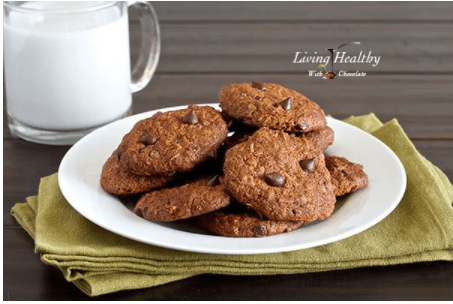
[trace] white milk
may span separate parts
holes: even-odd
[[[83,16],[73,21],[65,15],[56,15],[45,20],[35,20],[33,25],[21,24],[22,20],[12,18],[11,26],[4,23],[4,56],[7,108],[9,115],[20,123],[39,129],[54,130],[64,130],[85,129],[104,124],[121,117],[130,109],[132,101],[130,86],[130,78],[129,43],[127,11],[121,17],[118,10],[109,9],[100,12],[99,18],[84,20]]]

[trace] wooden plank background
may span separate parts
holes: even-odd
[[[160,21],[162,40],[162,52],[156,73],[148,86],[134,95],[133,113],[138,113],[164,107],[194,103],[216,103],[220,87],[233,82],[252,81],[276,82],[300,91],[321,105],[326,112],[339,119],[373,112],[384,122],[396,117],[420,152],[453,179],[453,2],[447,2],[170,2],[154,2],[154,6]],[[146,290],[125,292],[98,298],[122,300],[139,299],[187,299],[198,300],[221,299],[365,299],[452,299],[453,269],[452,263],[440,263],[429,264],[404,265],[387,268],[379,267],[326,273],[272,277],[250,277],[202,276]],[[88,299],[72,285],[66,283],[57,269],[42,264],[33,252],[33,242],[9,213],[14,203],[21,201],[27,196],[36,194],[40,177],[56,172],[62,158],[69,148],[33,144],[11,137],[4,118],[3,163],[4,192],[3,217],[4,245],[4,300],[27,300]],[[344,48],[348,53],[369,52],[382,57],[377,67],[361,64],[335,65],[336,69],[359,70],[367,73],[366,77],[340,77],[332,81],[307,76],[307,70],[315,68],[317,64],[293,64],[295,52],[319,53],[329,54],[324,50],[351,41],[361,41],[361,45]],[[132,63],[136,60],[141,37],[136,11],[130,8],[130,38]]]
[[[356,2],[352,1],[319,3],[315,1],[305,2],[274,1],[268,2],[186,2],[182,1],[173,3],[159,2],[152,2],[160,20],[164,24],[169,22],[186,24],[190,22],[200,23],[204,22],[208,23],[255,22],[267,23],[275,21],[289,23],[303,22],[308,23],[322,23],[327,22],[336,23],[347,23],[361,21],[372,23],[390,22],[397,23],[409,22],[418,24],[424,21],[429,23],[447,21],[452,22],[453,8],[451,3],[423,1],[419,2],[376,2],[371,4],[364,2]]]
[[[211,24],[202,23],[188,24],[162,24],[162,61],[167,63],[159,66],[161,72],[253,72],[304,73],[309,69],[316,69],[317,64],[294,64],[296,51],[303,54],[328,56],[327,48],[335,48],[346,42],[360,41],[361,45],[348,46],[341,49],[349,54],[370,53],[381,56],[380,61],[376,67],[363,64],[338,64],[338,69],[358,70],[371,73],[426,73],[451,72],[453,68],[453,61],[448,59],[453,41],[452,23],[424,24],[423,28],[415,30],[413,24],[372,24],[368,23],[332,24],[297,24],[277,23],[254,24],[229,23]],[[131,39],[138,39],[133,35]]]

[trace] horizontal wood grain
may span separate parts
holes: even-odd
[[[69,146],[49,146],[31,143],[19,139],[3,141],[4,156],[3,167],[3,192],[3,225],[11,224],[13,219],[10,213],[12,206],[19,202],[25,202],[26,197],[36,195],[38,192],[40,178],[57,172],[60,163],[65,153],[69,150]]]
[[[453,73],[453,38],[451,34],[452,24],[324,24],[275,24],[271,23],[259,24],[161,24],[162,52],[157,72],[290,72],[298,72],[305,73],[309,70],[316,70],[319,63],[293,63],[300,61],[303,55],[314,55],[329,56],[328,48],[336,48],[345,42],[360,41],[361,45],[346,46],[339,51],[346,52],[345,56],[359,56],[361,50],[363,55],[380,56],[380,62],[375,66],[363,63],[337,63],[333,66],[335,70],[362,71],[369,73],[396,73],[406,72]],[[131,24],[130,32],[131,54],[133,62],[137,56],[141,38],[139,26]],[[297,58],[295,52],[300,52]]]
[[[406,20],[415,21],[450,21],[453,14],[453,4],[449,2],[376,2],[372,3],[360,2],[328,2],[321,4],[314,2],[293,2],[281,1],[259,2],[189,2],[158,2],[152,2],[161,23],[172,22],[220,22],[231,21],[252,22],[260,20],[267,22],[277,21],[290,22],[300,21],[304,22],[311,21],[321,22],[336,21],[346,22],[355,20],[376,22],[377,21],[394,21],[401,22]]]
[[[301,92],[319,104],[324,109],[326,113],[340,119],[353,115],[361,115],[373,112],[384,122],[396,117],[411,138],[453,138],[453,75],[436,76],[432,75],[372,75],[364,77],[339,77],[333,80],[326,80],[319,77],[310,77],[306,74],[268,74],[156,74],[148,85],[141,91],[134,94],[133,113],[139,113],[161,108],[192,103],[217,103],[219,90],[224,86],[233,83],[252,81],[261,81],[278,83]],[[4,138],[11,138],[7,127],[4,127]]]

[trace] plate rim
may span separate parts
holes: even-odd
[[[383,212],[372,220],[356,228],[334,236],[305,244],[295,244],[282,247],[249,249],[242,251],[236,249],[220,248],[203,248],[177,245],[172,242],[151,241],[142,237],[137,237],[110,227],[106,227],[103,222],[89,216],[87,217],[80,205],[67,198],[67,194],[72,192],[67,188],[71,186],[64,179],[64,175],[59,173],[63,171],[75,150],[97,134],[109,128],[113,128],[112,125],[124,123],[127,121],[136,122],[144,118],[152,115],[159,111],[170,111],[187,107],[187,105],[180,105],[152,110],[145,112],[136,114],[113,122],[95,130],[84,137],[71,147],[66,153],[59,166],[58,173],[58,182],[62,193],[68,203],[80,214],[85,218],[108,231],[139,242],[160,247],[181,251],[215,254],[236,255],[266,254],[271,253],[286,252],[310,248],[335,242],[345,239],[362,232],[377,224],[385,218],[397,207],[404,195],[407,185],[407,178],[405,169],[399,158],[394,151],[379,139],[367,132],[357,127],[332,117],[326,117],[327,121],[331,121],[347,127],[348,128],[352,127],[365,136],[369,136],[378,141],[381,146],[395,159],[398,166],[399,175],[394,178],[399,178],[403,185],[395,195],[393,203]],[[220,239],[234,239],[238,240],[267,239],[272,238],[272,236],[261,238],[235,238],[210,235],[204,235],[196,234],[197,236],[205,238],[208,243],[211,238]],[[206,104],[199,104],[199,106],[210,106],[219,109],[219,103],[210,103]],[[177,234],[182,233],[191,233],[177,230],[172,231]],[[170,229],[172,228],[162,227],[164,229]],[[122,136],[128,132],[127,130]]]

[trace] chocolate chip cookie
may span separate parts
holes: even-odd
[[[334,132],[330,127],[326,126],[325,128],[304,133],[290,133],[291,136],[302,137],[307,139],[318,149],[322,151],[326,150],[334,141]]]
[[[197,165],[211,157],[215,157],[218,149],[227,137],[228,131],[226,123],[219,112],[210,106],[199,106],[191,104],[187,109],[158,113],[152,117],[138,122],[129,133],[125,135],[118,149],[120,164],[132,172],[139,175],[171,175],[175,172],[189,172]]]
[[[256,127],[263,127],[290,132],[307,132],[324,128],[326,124],[325,112],[314,102],[302,94],[298,92],[273,83],[266,83],[250,82],[252,83],[231,84],[221,89],[219,96],[220,106],[227,116],[231,117],[241,122],[246,125]]]
[[[242,143],[248,140],[250,138],[249,137],[253,135],[253,132],[247,133],[240,132],[236,131],[232,136],[227,137],[227,139],[224,144],[225,144],[225,149],[228,150],[234,146],[240,143]]]
[[[165,186],[169,182],[173,180],[174,176],[141,176],[131,173],[120,166],[117,160],[117,151],[113,151],[115,152],[108,158],[103,167],[101,175],[101,185],[103,189],[112,194],[117,195],[123,195],[146,192]]]
[[[271,220],[279,220],[308,222],[325,219],[333,212],[336,200],[333,186],[330,179],[330,175],[325,165],[323,152],[315,148],[307,138],[295,138],[284,132],[263,128],[257,131],[245,142],[236,145],[227,151],[224,164],[225,188],[238,202],[246,205],[255,210],[259,215]]]
[[[140,215],[149,220],[172,221],[193,217],[217,210],[230,205],[230,196],[224,191],[224,187],[218,175],[212,177],[202,178],[190,183],[180,186],[158,190],[146,194],[141,197],[135,206],[134,213]]]
[[[297,229],[304,224],[303,222],[287,221],[279,221],[262,219],[257,213],[249,210],[241,213],[232,213],[230,214],[219,211],[203,215],[197,218],[197,222],[204,228],[215,234],[230,237],[261,237],[274,235],[292,231]]]
[[[367,174],[363,171],[363,166],[359,164],[351,162],[343,157],[330,156],[326,156],[325,159],[326,165],[331,175],[332,184],[334,185],[334,192],[336,196],[340,196],[349,193],[357,191],[367,186],[368,184],[368,178]]]

